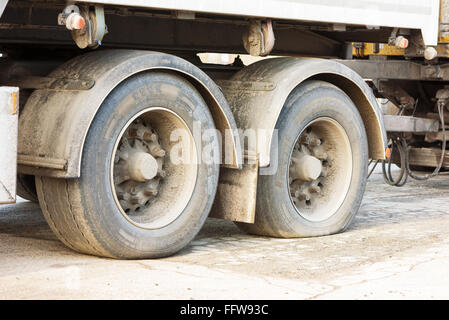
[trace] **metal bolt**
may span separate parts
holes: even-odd
[[[321,189],[320,187],[316,186],[313,186],[309,187],[309,192],[312,193],[320,193]]]

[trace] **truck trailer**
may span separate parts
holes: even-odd
[[[449,68],[449,1],[427,0],[320,0],[163,0],[78,0],[1,0],[0,5],[0,185],[0,203],[15,203],[16,195],[39,204],[46,220],[57,237],[68,247],[81,253],[120,259],[158,258],[171,255],[186,247],[199,231],[208,216],[234,221],[239,228],[251,234],[275,237],[315,237],[342,232],[348,227],[359,209],[365,189],[370,161],[401,165],[401,177],[395,177],[386,169],[387,182],[400,186],[409,176],[423,180],[437,174],[449,165],[445,158]],[[231,64],[213,64],[200,60],[200,53],[221,53],[238,55]],[[384,98],[394,105],[390,114],[384,116],[377,98]],[[243,55],[257,56],[258,62],[245,65]],[[424,176],[414,173],[416,169],[434,171]]]

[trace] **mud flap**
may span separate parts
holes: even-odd
[[[209,217],[223,219],[237,222],[254,223],[256,202],[258,171],[258,161],[253,164],[244,164],[242,170],[238,170],[222,167],[220,171],[220,176],[218,188],[214,204]]]
[[[0,87],[0,150],[2,151],[2,155],[0,158],[0,204],[13,203],[16,201],[16,173],[17,161],[18,111],[19,105],[18,101],[19,97],[19,89],[15,87]]]

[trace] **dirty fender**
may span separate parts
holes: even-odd
[[[238,127],[244,130],[249,129],[271,132],[275,129],[278,118],[289,94],[302,82],[310,79],[326,81],[335,85],[344,91],[352,100],[358,109],[363,120],[367,132],[370,158],[377,160],[385,158],[386,134],[383,124],[382,114],[372,91],[361,77],[351,69],[337,62],[330,60],[306,58],[274,58],[260,61],[241,70],[231,80],[219,82],[232,109]],[[259,167],[269,167],[271,162],[270,153],[274,135],[270,135],[265,143],[257,143],[257,150],[249,150],[259,155]]]
[[[206,74],[190,63],[180,58],[170,55],[154,52],[135,50],[107,50],[85,54],[69,61],[52,72],[48,77],[72,80],[80,79],[90,83],[94,81],[94,86],[87,90],[69,90],[65,88],[40,89],[33,92],[20,116],[19,124],[20,132],[18,146],[18,156],[19,172],[29,174],[65,178],[75,178],[80,176],[81,163],[83,147],[90,124],[102,103],[111,91],[127,78],[135,74],[152,70],[165,70],[178,73],[194,84],[205,100],[209,107],[216,126],[223,134],[226,129],[235,130],[236,126],[231,110],[219,88]],[[232,140],[233,160],[229,167],[241,168],[238,139]]]

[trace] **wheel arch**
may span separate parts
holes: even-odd
[[[362,78],[353,70],[337,62],[330,60],[307,58],[274,58],[260,61],[241,70],[230,80],[222,83],[225,95],[233,111],[238,127],[242,129],[263,129],[273,133],[280,114],[289,95],[295,88],[305,81],[310,80],[321,80],[332,84],[338,87],[348,95],[357,107],[364,123],[367,133],[370,159],[385,159],[386,136],[382,113],[371,90]],[[268,143],[257,144],[257,150],[249,150],[259,153],[259,167],[270,167],[270,153],[274,134],[270,134]]]
[[[194,85],[203,97],[211,112],[216,128],[220,130],[224,138],[226,129],[235,130],[236,124],[230,108],[226,99],[219,88],[207,75],[194,65],[178,57],[162,53],[136,50],[106,50],[93,52],[74,58],[56,69],[48,76],[58,79],[69,79],[84,80],[95,83],[92,89],[86,90],[71,90],[54,88],[50,89],[40,89],[33,92],[20,116],[19,124],[18,165],[21,173],[62,178],[75,178],[81,175],[81,163],[84,144],[90,125],[103,102],[113,89],[130,77],[143,72],[160,71],[167,71],[176,73]],[[232,139],[233,162],[227,166],[234,168],[241,168],[239,139]]]

